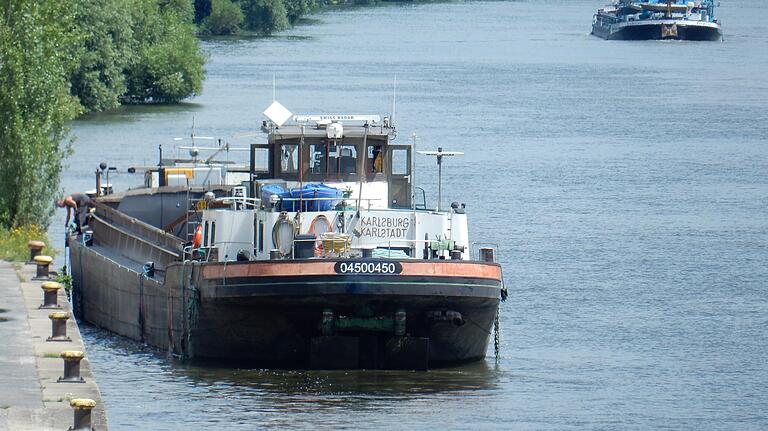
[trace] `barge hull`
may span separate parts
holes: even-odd
[[[310,368],[335,363],[344,368],[408,368],[422,368],[419,360],[400,363],[392,359],[392,346],[413,345],[423,356],[425,367],[448,365],[484,359],[498,308],[501,288],[500,268],[493,264],[440,261],[447,272],[467,272],[465,268],[476,268],[477,276],[444,275],[440,277],[417,275],[418,271],[429,267],[426,263],[404,264],[404,274],[384,276],[311,274],[313,262],[287,261],[282,272],[293,270],[291,265],[301,265],[302,275],[287,277],[279,271],[271,276],[261,273],[267,268],[274,273],[275,262],[247,262],[222,264],[172,263],[149,278],[144,275],[140,264],[121,255],[110,255],[107,248],[96,246],[86,247],[73,236],[70,241],[77,314],[86,321],[121,335],[185,357],[242,363],[251,366],[282,368]],[[405,333],[349,327],[324,333],[321,328],[324,311],[331,311],[336,319],[356,319],[368,324],[388,321],[398,311],[405,311]],[[322,343],[340,343],[348,347],[347,358],[334,361],[316,357]],[[330,351],[337,356],[341,350],[335,348]]]
[[[629,23],[621,23],[610,26],[594,24],[592,32],[593,35],[609,40],[677,40],[700,41],[717,41],[722,39],[722,34],[719,25],[689,23],[672,21],[668,22],[662,22],[644,23],[639,22]]]

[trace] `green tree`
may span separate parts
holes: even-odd
[[[122,100],[131,103],[172,103],[200,93],[204,76],[203,67],[205,60],[195,36],[195,28],[192,23],[193,13],[191,3],[179,0],[158,3],[156,0],[133,0],[134,4],[132,8],[135,40],[134,51],[137,59],[126,69],[127,91]]]
[[[194,3],[189,0],[156,0],[162,13],[170,12],[176,14],[181,21],[187,23],[191,23],[194,21],[195,11]]]
[[[286,8],[282,0],[241,0],[240,4],[245,17],[245,23],[247,28],[252,31],[259,32],[263,34],[269,34],[286,29],[289,25]]]
[[[0,0],[0,123],[0,191],[0,226],[17,226],[31,224],[47,225],[53,209],[53,197],[58,192],[62,161],[69,151],[67,122],[79,113],[79,105],[69,92],[68,78],[76,63],[71,50],[63,48],[79,44],[72,6],[66,1]]]
[[[244,20],[244,15],[239,5],[234,3],[230,0],[212,0],[210,15],[203,21],[202,30],[204,33],[216,35],[225,35],[234,34],[238,32]]]
[[[291,24],[295,23],[300,17],[309,13],[314,10],[317,6],[316,0],[284,0],[285,7],[287,12],[287,16]]]
[[[195,14],[195,23],[198,24],[202,23],[211,13],[212,9],[212,0],[194,0]]]
[[[100,111],[117,107],[120,103],[120,98],[127,90],[124,73],[126,68],[131,64],[135,56],[133,52],[134,38],[129,10],[129,3],[124,0],[78,0],[73,3],[76,22],[83,36],[82,43],[77,52],[79,65],[70,78],[72,94],[78,97],[84,108],[89,111]]]

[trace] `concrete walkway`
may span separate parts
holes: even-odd
[[[0,430],[65,430],[73,425],[73,411],[68,400],[75,398],[91,398],[98,404],[92,413],[92,424],[94,429],[107,430],[107,418],[98,388],[93,377],[77,325],[73,317],[67,321],[67,334],[72,340],[68,342],[46,342],[51,333],[51,322],[48,316],[51,311],[38,309],[43,297],[40,281],[31,281],[35,274],[35,265],[19,265],[0,261]],[[63,361],[58,354],[65,350],[80,350],[85,352],[86,358],[81,363],[81,375],[86,383],[57,383],[58,378],[63,375]],[[63,311],[72,312],[62,289],[57,300]]]

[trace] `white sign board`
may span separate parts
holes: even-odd
[[[376,215],[362,214],[357,228],[360,232],[362,237],[381,240],[385,240],[408,239],[408,232],[411,225],[411,219],[410,214],[396,215],[390,215],[378,214]]]
[[[338,115],[334,114],[332,115],[297,115],[293,117],[293,120],[298,123],[317,122],[345,121],[366,122],[372,124],[380,121],[380,116],[376,115]]]

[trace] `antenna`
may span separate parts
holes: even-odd
[[[396,102],[396,98],[397,80],[395,75],[393,83],[393,95],[392,104],[391,115],[390,124],[393,125],[395,124],[395,118]]]
[[[411,177],[410,179],[411,183],[411,198],[412,210],[415,211],[416,207],[415,197],[416,189],[415,175],[416,169],[415,157],[416,147],[416,142],[418,138],[417,133],[412,133],[411,137],[413,142],[412,147],[412,151],[415,155],[411,157],[411,173],[410,171]]]
[[[438,199],[436,212],[440,212],[440,208],[442,195],[441,191],[442,185],[442,161],[443,157],[448,156],[452,156],[463,155],[463,152],[444,152],[442,147],[438,147],[438,151],[418,151],[419,154],[427,155],[432,156],[436,156],[439,173],[438,178]]]

